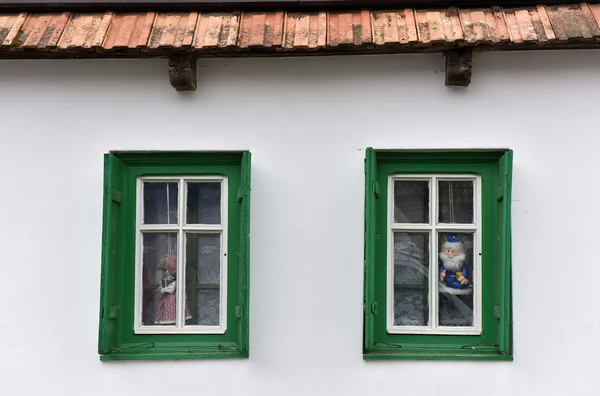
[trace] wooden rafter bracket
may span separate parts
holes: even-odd
[[[172,86],[178,91],[195,91],[197,87],[197,55],[191,54],[174,54],[169,57],[169,79]]]
[[[444,51],[444,54],[446,58],[445,77],[445,86],[463,86],[465,87],[469,85],[471,81],[472,59],[472,49],[468,48],[462,48],[460,49],[455,49]]]

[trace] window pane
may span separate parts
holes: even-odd
[[[429,223],[429,181],[394,181],[394,218],[396,223]]]
[[[177,248],[177,233],[145,233],[143,237],[143,250],[142,283],[143,290],[142,325],[176,325],[176,290]]]
[[[474,277],[473,254],[473,233],[446,233],[442,232],[438,234],[440,243],[439,264],[439,326],[473,326],[474,321],[473,310],[473,281]]]
[[[220,293],[221,247],[221,234],[187,233],[187,245],[186,292],[189,302],[194,305],[191,308],[192,317],[190,321],[186,322],[189,325],[207,325],[216,326],[220,325],[219,316]]]
[[[204,289],[206,290],[198,289],[196,292],[196,304],[197,308],[196,325],[214,326],[219,326],[220,322],[220,317],[219,313],[220,307],[220,292],[218,289],[214,290]]]
[[[439,181],[439,185],[438,189],[439,195],[439,210],[438,221],[441,223],[473,223],[473,215],[474,211],[473,200],[473,181]]]
[[[178,218],[177,210],[178,205],[178,182],[160,183],[154,183],[146,182],[143,184],[144,218],[144,224],[178,224]]]
[[[396,232],[394,236],[394,326],[429,326],[429,303],[428,299],[429,291],[429,233],[410,233]]]
[[[187,220],[187,224],[220,224],[221,220],[221,183],[217,182],[204,182],[200,183],[188,183]]]

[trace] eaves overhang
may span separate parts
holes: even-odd
[[[480,8],[464,8],[342,9],[303,11],[246,11],[204,12],[200,9],[172,12],[161,11],[125,12],[0,12],[0,59],[47,58],[126,58],[171,57],[171,66],[182,60],[190,65],[199,57],[284,56],[420,52],[444,52],[452,62],[456,61],[460,73],[467,66],[470,80],[470,54],[475,50],[574,49],[600,47],[600,4],[579,3],[573,4],[528,6],[511,8],[496,6]]]

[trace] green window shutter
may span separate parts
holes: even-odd
[[[367,148],[365,163],[365,280],[363,358],[367,360],[394,359],[502,360],[512,361],[511,270],[511,186],[512,152],[505,150],[472,151],[468,150],[437,151],[431,150],[389,150],[375,151]],[[429,175],[438,173],[472,174],[481,177],[481,217],[483,221],[480,227],[482,238],[483,263],[482,274],[481,334],[425,334],[409,331],[398,334],[387,329],[387,253],[393,249],[393,241],[386,241],[388,216],[387,199],[395,192],[386,185],[390,175],[403,174]]]
[[[239,341],[240,352],[249,352],[249,318],[248,311],[249,303],[248,299],[249,293],[249,272],[250,252],[249,248],[250,244],[250,201],[251,179],[251,156],[250,152],[243,152],[241,171],[242,178],[238,200],[241,204],[240,213],[240,284],[241,306],[237,307],[236,311],[239,311],[240,324]]]
[[[499,184],[497,197],[499,206],[499,218],[498,249],[499,267],[500,271],[499,276],[499,295],[500,299],[499,303],[500,309],[499,322],[499,351],[507,356],[512,354],[511,340],[512,336],[511,331],[512,326],[511,297],[511,196],[512,174],[512,151],[508,150],[500,159],[499,164]]]
[[[100,299],[99,343],[98,348],[99,354],[107,354],[116,346],[117,328],[116,318],[119,312],[117,301],[117,286],[121,239],[121,223],[123,180],[124,164],[111,154],[105,154],[104,159],[104,188],[103,211],[102,253]]]
[[[375,255],[376,229],[375,231],[376,203],[376,198],[379,193],[376,179],[377,175],[376,154],[372,148],[367,148],[365,160],[365,223],[364,227],[365,233],[364,258],[364,314],[365,318],[364,329],[364,343],[363,347],[364,351],[369,351],[373,346],[375,303],[374,296]]]

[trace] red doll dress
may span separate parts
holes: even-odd
[[[165,265],[165,273],[161,282],[162,295],[157,308],[154,324],[162,325],[175,324],[176,322],[177,309],[176,298],[176,280],[174,275],[176,270],[176,262],[177,258],[175,254],[170,254],[164,257]],[[192,318],[186,299],[185,310],[185,319],[188,320]]]
[[[176,292],[171,293],[165,292],[162,296],[157,309],[155,320],[155,324],[163,325],[176,323]],[[185,309],[186,321],[192,318],[189,308],[186,300],[186,305]]]

